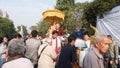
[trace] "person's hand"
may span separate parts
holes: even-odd
[[[5,50],[6,52],[5,54],[7,58],[8,56],[8,48]]]
[[[114,61],[110,61],[110,64],[114,63],[112,62]]]
[[[115,60],[115,64],[118,64],[118,60]]]
[[[78,48],[76,51],[77,56],[78,55],[80,54],[80,50]]]

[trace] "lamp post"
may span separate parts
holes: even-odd
[[[23,30],[23,25],[21,25],[20,28],[20,32],[19,32],[23,38],[24,33]]]

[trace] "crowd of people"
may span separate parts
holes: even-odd
[[[31,31],[31,35],[30,33],[27,37],[27,39],[23,39],[21,35],[20,34],[16,34],[12,39],[10,39],[6,36],[0,39],[0,68],[119,68],[118,65],[119,63],[118,58],[118,54],[119,54],[117,42],[114,40],[113,40],[111,35],[99,35],[95,37],[94,41],[94,45],[91,45],[90,37],[88,33],[86,32],[84,33],[80,32],[73,34],[70,35],[66,37],[64,34],[63,30],[61,29],[59,24],[56,24],[53,30],[53,28],[49,28],[51,29],[48,33],[47,32],[45,38],[42,38],[41,35],[39,35],[38,31],[34,30]]]

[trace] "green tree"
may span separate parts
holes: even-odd
[[[38,25],[36,26],[32,26],[31,25],[30,30],[39,30],[37,29]]]
[[[75,4],[75,0],[57,0],[57,5],[70,5],[70,6]]]
[[[95,1],[88,3],[89,4],[85,6],[84,11],[84,19],[85,19],[91,24],[95,26],[96,24],[96,20],[97,16],[101,16],[99,17],[102,18],[102,16],[105,12],[110,11],[114,6],[115,8],[115,0],[95,0]]]
[[[84,11],[82,19],[83,23],[83,26],[87,29],[85,30],[92,34],[94,33],[92,29],[91,31],[90,24],[93,24],[91,25],[96,26],[96,21],[97,17],[102,18],[103,18],[103,14],[109,11],[114,7],[115,7],[115,0],[94,0],[93,2],[87,3],[85,6],[84,4],[83,13]]]
[[[60,23],[61,27],[64,31],[66,33],[71,33],[75,31],[76,31],[76,26],[78,26],[75,21],[74,15],[75,1],[76,0],[57,0],[57,2],[55,8],[64,12],[65,13],[65,17],[64,22],[62,22]],[[37,24],[38,25],[30,28],[35,29],[39,31],[40,33],[41,31],[43,35],[45,35],[52,24],[48,23],[45,22],[45,21],[41,21]]]
[[[75,1],[73,0],[57,0],[57,4],[56,4],[55,8],[64,12],[65,13],[65,17],[64,22],[61,23],[61,28],[63,28],[64,29],[66,33],[71,33],[75,31],[76,27],[75,28],[75,24],[74,20],[75,22],[74,15],[74,11]]]
[[[12,35],[16,34],[16,33],[13,22],[7,18],[4,18],[0,17],[0,36],[2,37],[6,35]]]
[[[37,26],[30,26],[32,27],[29,29],[33,30],[37,30],[44,38],[45,36],[45,35],[48,31],[48,30],[52,24],[53,23],[49,23],[44,21],[39,21],[41,22],[37,23]]]
[[[77,3],[75,4],[74,13],[74,17],[76,26],[76,30],[79,31],[81,30],[79,29],[82,29],[84,22],[82,18],[83,18],[84,11],[85,5],[88,5],[87,1],[86,3]]]
[[[94,26],[96,26],[96,20],[97,16],[101,16],[99,17],[102,18],[102,15],[106,12],[111,10],[115,5],[115,0],[94,0],[93,2],[77,3],[75,5],[75,0],[57,0],[57,2],[55,8],[64,12],[65,13],[65,17],[64,22],[60,23],[61,24],[61,28],[63,28],[66,33],[71,33],[77,30],[79,30],[85,28],[85,31],[87,31],[91,34],[95,33],[93,31],[92,29],[91,31],[90,24],[92,24]],[[48,23],[47,23],[43,21],[41,22],[40,22],[36,25],[38,26],[33,28],[36,29],[44,34],[46,33],[51,24],[50,23],[48,27]]]
[[[38,31],[40,32],[43,37],[45,37],[45,35],[48,31],[48,30],[52,24],[50,23],[44,22],[46,21],[42,21],[38,23],[37,26]]]

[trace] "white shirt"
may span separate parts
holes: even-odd
[[[87,46],[87,48],[90,48],[90,40],[89,40],[85,41],[85,42]]]
[[[44,44],[47,42],[47,38],[45,38],[41,40],[43,45]]]
[[[29,59],[25,58],[18,58],[20,59],[16,59],[8,62],[4,64],[3,64],[2,68],[33,68],[33,64],[32,63]]]
[[[75,41],[75,47],[76,47],[80,48],[85,47],[85,41],[81,39],[77,38]]]
[[[2,58],[6,58],[5,54],[7,46],[8,45],[6,45],[2,43],[0,45],[0,57]]]
[[[57,44],[58,48],[61,48],[61,41],[60,37],[57,37]],[[56,43],[56,39],[52,39],[52,46],[55,51]]]

